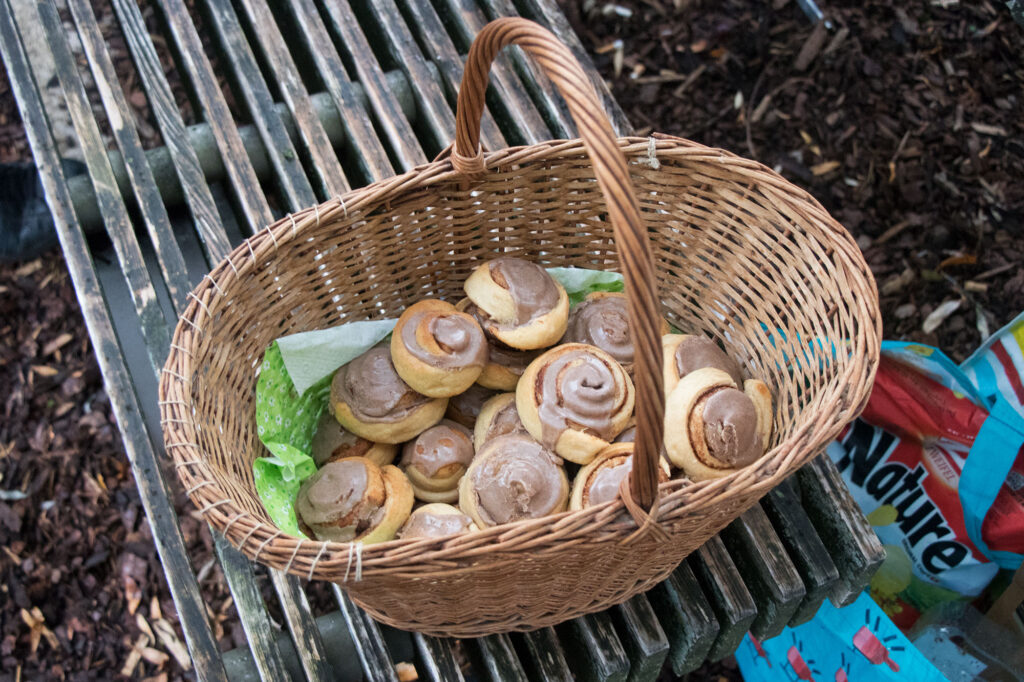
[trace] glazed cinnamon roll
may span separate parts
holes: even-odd
[[[716,368],[728,374],[736,386],[743,386],[743,374],[738,362],[728,355],[711,339],[700,335],[667,334],[662,337],[663,343],[663,366],[664,388],[667,396],[681,378],[692,372],[705,367]]]
[[[581,343],[595,346],[605,351],[621,364],[632,378],[633,370],[634,350],[629,322],[627,300],[625,293],[611,292],[592,292],[570,311],[568,327],[562,343]],[[667,334],[669,330],[667,322],[661,319],[662,334]]]
[[[317,466],[321,467],[329,462],[349,457],[366,457],[379,466],[391,464],[398,450],[396,444],[375,443],[359,437],[345,430],[329,411],[325,410],[318,423],[312,442],[311,454]]]
[[[364,457],[351,457],[327,463],[301,485],[296,501],[296,512],[302,531],[324,541],[374,543],[393,539],[397,530],[408,519],[413,503],[413,493],[408,481],[399,469],[391,465],[380,467]]]
[[[589,345],[571,343],[555,347],[537,358],[527,369],[517,387],[516,402],[520,418],[529,434],[567,460],[586,465],[624,429],[633,411],[634,401],[634,386],[622,366],[604,351]]]
[[[487,442],[477,455],[459,486],[459,508],[481,528],[527,519],[537,518],[565,510],[568,499],[569,487],[568,479],[560,459],[526,433],[516,433],[499,437]]]
[[[497,393],[493,390],[483,387],[477,383],[458,395],[450,397],[445,417],[468,428],[473,429],[484,403]]]
[[[331,385],[331,408],[335,417],[344,428],[358,436],[377,443],[400,443],[408,440],[439,421],[445,413],[447,398],[429,398],[411,389],[396,372],[387,345],[378,345],[337,370]]]
[[[487,364],[488,348],[482,328],[472,316],[456,310],[452,304],[440,300],[428,299],[417,302],[405,310],[399,318],[391,338],[391,355],[397,373],[413,390],[430,397],[448,397],[462,392],[475,382]]]
[[[510,392],[497,395],[486,402],[482,408],[474,429],[474,445],[477,451],[488,441],[494,438],[516,432],[525,432],[525,428],[520,420],[517,409],[515,393]]]
[[[458,484],[474,457],[473,437],[468,429],[454,422],[443,420],[438,424],[426,430],[404,445],[400,466],[410,481],[416,498],[426,502],[453,502],[458,499]]]
[[[692,480],[719,478],[751,464],[763,455],[768,444],[771,426],[771,395],[761,381],[749,380],[742,391],[728,374],[720,369],[706,367],[689,373],[680,380],[667,398],[665,414],[665,447],[671,462],[682,469]]]
[[[579,470],[574,480],[570,500],[570,510],[578,510],[612,501],[618,498],[620,485],[628,476],[632,468],[634,448],[634,443],[629,442],[611,444],[595,456],[594,460]],[[670,471],[667,462],[659,457],[659,482],[669,481]]]
[[[420,507],[414,510],[397,534],[398,539],[434,537],[443,537],[478,530],[478,528],[469,517],[464,514],[457,508],[449,504],[439,503],[432,503]]]
[[[627,424],[626,428],[614,439],[613,443],[634,443],[636,439],[636,430],[635,419],[631,418]]]
[[[475,269],[463,285],[466,295],[480,310],[485,331],[502,343],[513,349],[530,350],[548,347],[558,342],[566,331],[569,308],[568,297],[563,287],[540,266],[522,259],[502,257],[487,262]]]
[[[527,366],[540,354],[540,350],[524,351],[510,348],[485,332],[488,345],[488,363],[476,381],[480,386],[499,391],[513,391]],[[456,305],[457,310],[466,312],[471,315],[482,325],[486,324],[487,317],[467,298],[462,300]]]

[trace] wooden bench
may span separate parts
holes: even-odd
[[[519,13],[552,28],[587,66],[590,60],[553,0],[328,0],[200,0],[204,25],[213,37],[218,62],[248,120],[234,121],[194,23],[182,0],[160,0],[163,40],[174,47],[185,84],[204,122],[186,127],[135,0],[112,0],[115,15],[166,146],[144,151],[89,0],[66,0],[85,58],[76,60],[53,0],[33,4],[0,0],[0,46],[65,255],[199,679],[396,679],[394,661],[414,661],[422,679],[463,679],[459,664],[466,659],[479,679],[654,680],[665,664],[678,675],[731,653],[748,630],[763,638],[810,618],[825,598],[842,605],[855,598],[884,557],[881,546],[827,458],[820,456],[682,564],[666,582],[616,608],[533,633],[455,642],[381,628],[334,588],[338,610],[314,619],[300,579],[267,570],[285,618],[284,628],[272,623],[255,578],[266,570],[252,564],[215,533],[217,553],[250,647],[221,654],[208,622],[205,605],[170,498],[169,487],[177,485],[162,447],[155,382],[169,347],[170,333],[193,285],[238,242],[284,214],[427,161],[453,138],[453,106],[464,55],[475,32],[491,18]],[[514,50],[500,59],[493,73],[482,137],[489,149],[575,135],[573,124],[552,86],[523,55]],[[20,37],[30,21],[41,21],[64,95],[67,107],[89,174],[65,177],[35,74]],[[620,135],[630,126],[591,64],[595,84]],[[98,88],[101,114],[94,112],[83,84],[86,69]],[[97,116],[109,124],[117,149],[107,150]]]

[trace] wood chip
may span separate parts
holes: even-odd
[[[839,168],[841,164],[837,161],[833,160],[817,164],[811,167],[812,173],[816,176],[825,175]]]
[[[35,365],[31,365],[31,371],[36,374],[43,377],[51,377],[56,375],[60,372],[55,368],[49,366]]]
[[[994,136],[1000,136],[1004,137],[1008,135],[1007,131],[1002,126],[985,124],[981,123],[973,122],[970,125],[972,129],[982,134]]]
[[[153,628],[164,647],[170,653],[181,668],[186,671],[191,670],[191,660],[186,647],[178,637],[173,626],[166,620],[161,618],[153,622]]]
[[[797,71],[805,71],[815,59],[823,47],[828,36],[828,31],[823,20],[817,23],[802,47],[794,63],[794,69]]]
[[[941,261],[937,269],[941,270],[947,267],[962,265],[975,265],[977,261],[977,257],[970,254],[962,254],[960,255],[952,256]]]
[[[43,349],[42,356],[47,356],[52,354],[57,350],[61,348],[74,339],[73,335],[69,333],[63,333],[48,343]]]
[[[922,325],[922,330],[926,333],[930,333],[939,328],[946,319],[960,307],[962,301],[960,298],[943,302],[926,317]]]

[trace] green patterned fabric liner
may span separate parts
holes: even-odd
[[[319,419],[329,400],[331,380],[335,370],[361,354],[389,335],[396,319],[385,320],[349,323],[328,329],[301,333],[278,339],[267,348],[258,372],[255,413],[258,437],[270,454],[254,460],[253,468],[256,491],[271,519],[283,532],[296,537],[307,537],[299,530],[294,505],[301,483],[317,470],[310,453],[313,436]],[[566,288],[572,306],[578,304],[592,291],[623,291],[622,275],[618,273],[577,268],[549,268],[548,272]],[[296,384],[304,388],[301,394],[296,390]],[[289,367],[297,375],[294,383]]]

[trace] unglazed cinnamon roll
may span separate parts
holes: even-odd
[[[618,498],[619,486],[631,471],[633,462],[634,442],[623,442],[612,444],[597,454],[593,460],[579,471],[574,479],[570,501],[570,510],[578,510],[612,501]],[[667,462],[659,457],[659,482],[664,482],[670,479],[670,472]]]
[[[474,429],[474,445],[476,450],[480,450],[484,443],[494,438],[516,432],[525,432],[525,428],[520,420],[517,409],[515,393],[510,392],[497,395],[486,402],[482,408]]]
[[[399,539],[423,538],[428,537],[443,537],[479,529],[471,519],[454,506],[442,503],[430,503],[415,509],[397,533]]]
[[[629,322],[627,300],[625,293],[611,292],[592,292],[570,311],[568,326],[562,343],[572,342],[593,345],[605,351],[623,366],[632,378],[634,350]],[[666,321],[661,320],[662,334],[670,332]]]
[[[692,480],[719,478],[751,464],[763,455],[768,444],[771,426],[771,396],[763,383],[750,379],[742,391],[728,374],[720,369],[706,367],[689,373],[681,379],[668,396],[665,411],[665,447],[671,462],[682,469]]]
[[[399,318],[391,338],[391,355],[397,373],[413,390],[430,397],[448,397],[462,392],[475,382],[487,364],[488,346],[482,329],[474,317],[456,310],[452,304],[440,300],[428,299],[417,302],[405,310]]]
[[[497,340],[513,349],[528,350],[544,348],[557,343],[565,333],[568,319],[569,305],[568,297],[563,287],[540,266],[522,259],[502,257],[487,262],[475,269],[463,285],[466,295],[481,311],[483,328]]]
[[[330,462],[313,474],[301,485],[296,501],[297,518],[304,532],[321,540],[340,542],[360,542],[367,544],[393,539],[397,530],[408,519],[413,503],[413,493],[409,482],[399,469],[391,465],[380,467],[364,457],[353,457]]]
[[[739,363],[729,356],[711,339],[700,335],[668,334],[662,336],[663,344],[663,366],[664,388],[666,395],[670,393],[681,378],[692,372],[705,367],[716,368],[728,374],[736,386],[743,386],[743,375]]]
[[[366,457],[379,466],[390,464],[394,460],[397,450],[396,444],[375,443],[359,437],[345,430],[332,415],[329,410],[325,410],[318,423],[312,442],[311,454],[317,466],[321,467],[329,462],[349,457]]]
[[[474,384],[465,391],[450,398],[446,412],[445,417],[468,428],[473,429],[484,403],[497,393],[493,390],[486,388],[478,384]]]
[[[590,345],[571,343],[550,349],[531,363],[517,386],[516,403],[520,418],[529,434],[567,460],[586,465],[626,427],[634,406],[634,386],[622,366],[604,351]]]
[[[566,510],[569,490],[568,479],[560,459],[526,433],[516,433],[499,437],[487,442],[477,455],[459,486],[459,508],[481,528],[540,517]]]
[[[513,391],[527,366],[540,354],[540,350],[524,351],[510,348],[485,331],[488,347],[488,362],[477,381],[480,386],[499,391]],[[482,325],[486,324],[487,317],[466,297],[457,304],[456,309],[471,315]]]
[[[474,457],[473,437],[468,429],[452,421],[443,420],[438,424],[426,430],[404,445],[400,465],[411,483],[416,498],[426,502],[455,502],[458,498],[458,484]]]

